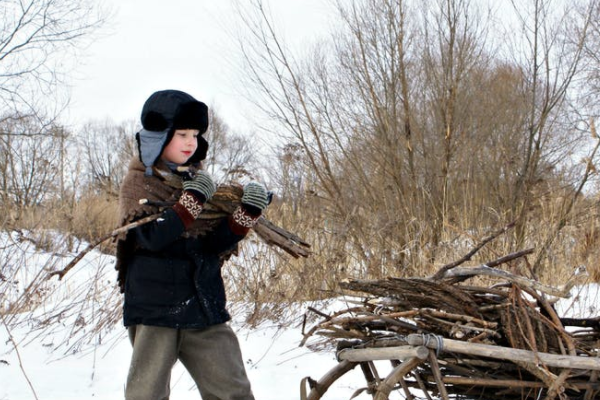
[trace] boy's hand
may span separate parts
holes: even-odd
[[[204,203],[210,199],[214,194],[216,190],[216,186],[209,174],[204,171],[198,170],[192,180],[184,180],[183,185],[184,191],[190,192],[197,198],[200,203]]]
[[[241,201],[242,202],[241,206],[236,209],[231,218],[230,226],[233,232],[240,235],[244,235],[247,234],[248,230],[256,225],[263,211],[269,204],[272,196],[263,185],[257,182],[250,182],[244,186],[244,192]]]
[[[244,207],[252,214],[256,214],[260,215],[270,202],[269,194],[267,192],[266,188],[261,184],[257,182],[250,182],[244,186],[244,192],[241,201]]]
[[[183,181],[183,191],[179,200],[173,207],[182,220],[186,228],[190,227],[194,220],[198,218],[204,208],[204,204],[213,196],[216,190],[216,186],[209,174],[203,171],[198,171],[192,179]]]

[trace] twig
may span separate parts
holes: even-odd
[[[423,317],[431,320],[437,322],[442,325],[449,325],[466,331],[470,331],[486,333],[490,336],[494,336],[500,338],[501,336],[499,333],[491,329],[481,327],[465,325],[443,320],[443,319],[435,317],[424,312]]]
[[[594,395],[598,392],[590,388],[588,388],[585,393],[584,400],[592,400]],[[598,371],[592,371],[589,381],[592,385],[598,381],[598,375],[599,375]],[[600,356],[600,353],[597,352],[596,357]],[[600,343],[597,344],[600,345]]]
[[[490,267],[494,267],[524,256],[533,253],[534,249],[535,248],[528,248],[530,249],[523,250],[518,252],[512,253],[506,256],[502,257],[490,262],[487,262],[486,265]]]
[[[448,392],[447,392],[445,384],[444,384],[438,361],[434,350],[430,348],[429,353],[429,360],[432,372],[435,379],[436,383],[440,396],[444,400],[449,400]]]
[[[556,297],[569,298],[571,288],[578,282],[586,276],[582,275],[575,275],[564,285],[558,288],[546,285],[536,281],[501,270],[489,267],[488,265],[482,265],[477,267],[458,267],[450,271],[446,271],[442,278],[462,278],[480,275],[502,278],[518,284]]]
[[[451,269],[460,265],[469,260],[482,248],[488,243],[508,230],[514,227],[515,223],[512,222],[485,238],[478,244],[473,249],[460,259],[456,261],[449,264],[445,265],[438,270],[431,278],[432,279],[436,280],[441,278],[447,270]]]
[[[0,317],[7,332],[9,340],[13,346],[19,362],[19,366],[32,392],[35,399],[40,400],[39,399],[31,381],[30,380],[24,368],[23,362],[19,351],[18,346],[13,337],[10,330],[8,325],[5,320],[4,315],[0,312]]]
[[[471,316],[462,315],[450,313],[429,308],[424,308],[420,310],[421,314],[429,314],[435,317],[446,319],[450,319],[462,321],[468,323],[475,323],[479,324],[484,327],[494,329],[498,327],[498,322],[489,322],[482,319]]]
[[[488,267],[494,267],[524,256],[533,253],[534,248],[531,248],[524,250],[507,255],[486,263],[484,265]],[[447,279],[452,276],[454,284],[469,277],[468,275],[462,276],[459,275],[453,276],[449,269],[446,269],[443,274],[440,274],[438,278],[433,278],[439,274],[437,273],[429,279],[436,280]]]
[[[53,276],[58,275],[60,281],[87,253],[88,253],[97,246],[104,241],[117,236],[122,233],[124,233],[134,228],[155,220],[159,218],[161,214],[154,214],[116,229],[92,243],[91,243],[82,251],[65,267],[62,270],[50,272],[46,279],[51,279]]]
[[[330,320],[333,318],[329,316],[329,315],[318,310],[313,307],[310,307],[309,305],[308,310],[310,311],[326,319],[326,320]]]

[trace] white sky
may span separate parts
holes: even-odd
[[[109,118],[118,123],[125,120],[138,120],[143,103],[155,90],[176,89],[185,91],[218,110],[220,114],[231,127],[241,132],[250,129],[252,122],[244,116],[244,106],[247,102],[240,96],[241,90],[236,89],[238,77],[228,61],[236,58],[238,53],[228,31],[235,27],[235,13],[232,0],[104,0],[107,5],[113,9],[114,16],[108,29],[110,33],[99,38],[89,47],[76,72],[77,77],[73,82],[72,98],[67,117],[68,121],[76,124],[95,119],[100,120]],[[326,26],[325,12],[327,0],[270,0],[276,20],[284,30],[285,37],[292,43],[301,44],[311,38],[314,32]]]

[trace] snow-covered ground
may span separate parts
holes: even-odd
[[[6,316],[0,318],[0,400],[83,400],[87,399],[112,400],[122,398],[131,350],[125,331],[118,320],[99,335],[91,335],[93,341],[77,342],[87,329],[92,329],[95,316],[103,308],[111,309],[114,302],[114,271],[112,258],[91,251],[59,285],[55,277],[44,291],[45,301],[19,319],[20,323],[7,331]],[[237,312],[232,324],[239,337],[246,366],[257,400],[274,400],[299,399],[301,379],[308,376],[317,379],[337,364],[333,352],[314,352],[298,345],[302,339],[301,328],[293,324],[283,329],[272,323],[264,323],[257,328],[249,329],[243,323],[242,312]],[[0,309],[22,292],[23,286],[33,278],[41,265],[50,270],[62,269],[83,246],[71,243],[65,249],[48,254],[39,248],[39,242],[24,240],[17,234],[8,235],[0,233],[0,299]],[[556,306],[561,316],[587,317],[598,316],[600,307],[599,286],[594,284],[575,288],[571,299],[562,300]],[[181,365],[177,363],[172,376],[172,400],[201,399],[194,384]],[[328,391],[326,399],[347,399],[365,382],[359,369],[347,374]],[[55,310],[65,310],[64,315],[52,317],[52,329],[39,334],[31,331]],[[331,310],[346,308],[341,300],[328,305]],[[75,329],[80,318],[86,321],[79,330]],[[243,310],[243,304],[234,304],[232,309]],[[368,399],[369,395],[362,393],[357,399]],[[53,249],[60,248],[60,244],[54,244]],[[70,308],[64,305],[75,304]]]
[[[124,329],[116,329],[112,338],[105,338],[105,344],[88,348],[81,352],[66,355],[59,352],[53,352],[51,338],[18,347],[24,370],[40,400],[79,400],[86,399],[109,400],[123,398],[123,391],[131,350]],[[303,377],[310,376],[317,379],[337,363],[332,354],[312,352],[305,348],[297,347],[302,335],[298,329],[290,329],[280,332],[274,327],[264,327],[253,330],[237,329],[247,370],[257,399],[299,399],[300,382]],[[6,329],[0,329],[0,400],[18,400],[35,399],[33,392],[20,368],[18,356],[7,342]],[[193,382],[178,362],[172,376],[172,400],[200,399]],[[12,332],[18,341],[21,332]],[[348,389],[347,396],[339,396],[348,399],[352,391]],[[344,392],[343,387],[338,387],[339,392]]]
[[[89,331],[117,305],[121,295],[115,292],[114,260],[94,250],[84,257],[62,281],[52,278],[46,281],[40,278],[40,298],[32,297],[32,311],[19,315],[18,324],[10,323],[10,336],[5,322],[10,316],[0,318],[0,400],[82,400],[86,399],[111,400],[122,398],[131,352],[125,329],[118,318],[112,327],[105,328],[101,335],[89,335]],[[234,316],[232,325],[239,338],[248,373],[257,399],[299,399],[301,379],[307,376],[317,379],[337,363],[332,352],[314,352],[298,345],[303,338],[300,326],[282,329],[274,323],[265,322],[259,327],[250,329],[243,322],[244,304],[231,304]],[[16,299],[40,271],[55,271],[63,268],[85,247],[85,243],[68,243],[51,233],[15,232],[9,234],[0,233],[0,310]],[[201,399],[193,382],[179,362],[172,373],[172,400]],[[332,398],[349,398],[352,382],[362,378],[352,372],[344,382],[331,389]],[[42,330],[46,320],[51,321],[51,328]],[[43,249],[51,247],[52,253]]]

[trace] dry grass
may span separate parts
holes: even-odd
[[[112,231],[117,227],[118,219],[118,200],[113,197],[107,196],[92,197],[84,198],[77,203],[73,209],[72,224],[72,234],[87,241],[91,242]],[[104,252],[114,254],[114,243],[110,241],[100,244],[100,249]]]
[[[490,225],[491,218],[486,218],[484,226],[470,226],[468,222],[474,219],[467,209],[454,215],[464,215],[464,220],[455,220],[444,225],[441,236],[435,245],[427,241],[430,227],[426,223],[414,221],[406,226],[402,236],[412,240],[404,240],[402,248],[395,245],[393,236],[382,242],[383,235],[372,231],[362,239],[361,248],[373,250],[365,264],[364,254],[356,254],[357,247],[349,243],[341,229],[322,215],[320,210],[304,204],[294,211],[289,204],[275,202],[268,210],[269,219],[304,238],[312,245],[312,255],[307,259],[292,259],[286,255],[255,243],[247,246],[242,257],[234,257],[230,263],[235,270],[247,269],[244,274],[240,273],[231,288],[234,298],[273,302],[321,297],[337,290],[337,283],[348,278],[375,278],[385,276],[423,276],[432,274],[445,264],[459,259],[484,237],[504,224],[497,217],[497,225]],[[600,215],[592,205],[581,203],[575,210],[569,224],[562,229],[543,262],[539,279],[550,284],[562,282],[578,266],[585,265],[593,281],[600,281],[600,268],[595,261],[600,255]],[[81,240],[92,241],[114,229],[117,223],[117,199],[105,196],[90,197],[77,201],[71,208],[61,204],[23,211],[19,220],[13,221],[6,227],[42,232],[61,231]],[[547,205],[553,202],[547,200],[545,205],[529,223],[524,246],[537,248],[544,242],[556,223],[556,209]],[[474,265],[492,260],[514,251],[514,232],[509,231],[482,249],[468,264]],[[36,246],[52,252],[53,240],[38,234]],[[101,250],[112,255],[113,243],[102,244]],[[381,243],[389,243],[389,248],[383,248]]]
[[[469,226],[474,217],[467,208],[455,213],[464,217],[444,224],[438,244],[429,243],[431,227],[426,221],[413,221],[404,227],[402,246],[397,245],[393,236],[386,236],[380,232],[369,232],[358,245],[349,243],[343,230],[324,215],[322,210],[307,203],[294,210],[289,204],[277,201],[268,210],[267,217],[273,222],[302,237],[312,244],[312,255],[306,259],[294,259],[276,249],[269,248],[253,234],[244,242],[239,255],[231,258],[224,269],[229,299],[239,306],[233,312],[243,314],[248,324],[256,324],[265,319],[277,320],[283,325],[296,322],[305,310],[306,302],[337,297],[342,294],[340,283],[351,278],[372,279],[390,276],[403,277],[432,275],[443,265],[460,259],[483,238],[504,225],[496,213],[491,211],[482,226]],[[48,285],[41,270],[19,275],[28,269],[28,261],[7,258],[11,261],[2,268],[3,280],[0,284],[3,293],[10,293],[13,282],[25,276],[29,287],[11,307],[5,300],[2,308],[12,314],[29,310],[35,305],[53,303],[41,321],[46,321],[36,329],[45,329],[51,326],[56,316],[68,316],[76,320],[80,315],[87,324],[76,329],[81,341],[90,340],[89,336],[110,328],[120,319],[120,296],[116,290],[115,274],[110,261],[104,261],[100,271],[103,288],[90,284],[69,288],[76,301],[56,298],[57,285]],[[61,204],[21,213],[21,218],[5,224],[4,229],[20,229],[23,233],[20,240],[33,244],[36,248],[52,254],[76,254],[82,247],[80,240],[90,241],[113,230],[116,224],[116,199],[100,196],[84,198],[71,208]],[[558,286],[565,282],[577,266],[586,266],[592,282],[600,282],[600,268],[596,261],[600,255],[600,216],[593,205],[581,202],[573,212],[568,224],[563,228],[542,262],[538,279],[546,284]],[[515,251],[530,247],[538,248],[544,242],[556,223],[556,209],[542,206],[527,226],[524,248],[514,248],[514,232],[510,230],[483,247],[465,266],[483,264]],[[534,255],[502,266],[520,274],[529,275]],[[372,250],[366,264],[364,254],[356,254],[358,248]],[[99,250],[110,254],[113,250],[113,243],[106,243]],[[12,250],[8,247],[1,250],[5,259]],[[43,266],[48,270],[60,268],[57,264]],[[57,232],[67,232],[58,243]],[[497,224],[491,224],[495,216]]]

